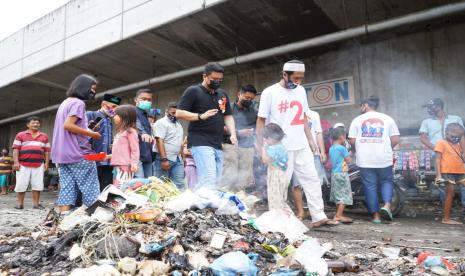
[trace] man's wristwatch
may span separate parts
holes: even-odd
[[[167,162],[169,160],[166,158],[162,158],[161,161],[163,162]]]
[[[202,114],[198,113],[198,120],[201,121],[202,121],[201,115]]]

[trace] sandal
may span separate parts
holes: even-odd
[[[380,209],[380,214],[384,219],[392,221],[393,220],[393,216],[390,210],[386,208],[385,209],[384,207]]]
[[[344,224],[349,224],[353,223],[354,220],[352,218],[346,217],[343,217],[339,218],[333,218],[333,220],[338,221]]]
[[[318,228],[322,226],[326,226],[331,227],[336,226],[340,224],[340,222],[334,220],[328,219],[324,219],[317,222],[313,223],[312,224],[312,228]]]
[[[383,222],[379,219],[372,219],[371,222],[375,224],[380,224]]]
[[[44,210],[45,208],[43,205],[39,204],[35,206],[33,206],[33,209],[37,209]]]
[[[13,208],[20,210],[24,209],[24,206],[20,205],[18,205]]]

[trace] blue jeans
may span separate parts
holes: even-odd
[[[147,178],[151,176],[153,176],[152,166],[153,166],[152,162],[145,162],[139,161],[138,164],[138,171],[135,173],[134,178]]]
[[[384,168],[359,168],[364,189],[365,196],[366,206],[368,210],[371,214],[379,212],[378,187],[380,187],[382,198],[384,203],[391,203],[393,195],[393,177],[392,166]]]
[[[176,162],[169,160],[169,170],[167,171],[162,170],[161,166],[162,162],[158,154],[157,155],[154,162],[153,163],[153,171],[155,176],[159,178],[164,177],[168,178],[173,181],[177,188],[181,191],[185,190],[184,168],[184,164],[182,159],[178,156]]]
[[[223,167],[223,162],[224,158],[223,151],[212,147],[206,146],[194,146],[191,148],[191,152],[194,159],[197,170],[198,182],[194,189],[197,189],[201,187],[206,187],[214,189],[221,179]]]

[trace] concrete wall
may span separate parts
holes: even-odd
[[[394,118],[404,134],[410,131],[415,133],[421,122],[426,116],[426,111],[420,107],[431,97],[442,97],[446,103],[447,112],[465,117],[465,50],[465,37],[461,34],[465,33],[465,23],[444,28],[412,34],[372,43],[348,42],[344,44],[337,50],[316,56],[311,56],[304,58],[307,67],[306,82],[310,83],[352,75],[354,80],[356,103],[363,97],[373,94],[380,96],[381,102],[380,111],[389,114]],[[234,98],[239,85],[251,83],[261,90],[277,81],[283,64],[275,64],[267,67],[242,70],[238,72],[233,68],[227,68],[224,87],[230,92],[230,96]],[[201,76],[194,76],[168,89],[158,90],[156,86],[154,88],[157,92],[154,103],[162,108],[170,101],[179,99],[186,87],[200,81]],[[354,117],[359,114],[359,104],[330,108],[318,110],[322,118],[333,122],[342,122],[348,125]],[[11,145],[13,134],[18,130],[23,128],[24,123],[11,127],[11,134],[8,139],[0,138],[0,144],[9,139]],[[47,115],[49,119],[44,122],[45,130],[51,134],[53,115]],[[131,97],[134,92],[127,92],[124,96]]]
[[[148,30],[152,29],[220,2],[224,0],[172,0],[168,1],[160,0],[72,0],[72,1],[23,28],[0,42],[0,87],[72,59]]]

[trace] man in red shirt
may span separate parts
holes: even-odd
[[[43,180],[44,176],[44,171],[48,170],[50,146],[47,134],[43,133],[39,131],[40,123],[40,118],[34,116],[27,119],[27,130],[17,134],[13,144],[13,157],[14,161],[13,170],[17,171],[16,176],[16,184],[15,191],[17,194],[18,206],[14,207],[17,209],[24,209],[24,203],[25,193],[30,183],[32,189],[33,209],[43,209],[44,207],[39,203],[40,197],[40,192],[44,189],[44,184]]]

